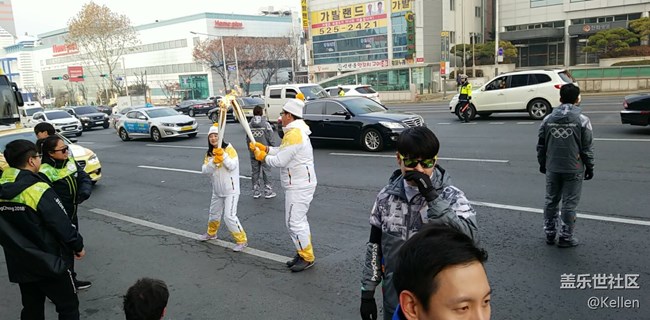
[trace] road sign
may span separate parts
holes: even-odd
[[[62,76],[63,80],[69,80],[69,75],[67,74],[65,74]]]
[[[498,56],[503,56],[504,52],[502,47],[499,47],[498,50]]]

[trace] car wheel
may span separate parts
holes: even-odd
[[[492,114],[492,112],[479,112],[476,114],[482,118],[487,118],[491,116]]]
[[[384,145],[383,139],[379,131],[371,128],[364,131],[360,138],[362,146],[365,150],[373,152],[380,151],[383,149]]]
[[[77,137],[78,137],[82,135],[82,132],[79,132],[74,135]]]
[[[109,128],[110,124],[107,122],[106,121],[103,125],[104,130],[105,129]]]
[[[218,112],[213,112],[210,116],[210,118],[214,123],[218,122]]]
[[[191,109],[188,111],[188,115],[191,117],[194,117],[195,115],[195,113],[193,109]]]
[[[122,141],[129,141],[130,139],[127,132],[124,128],[120,128],[119,131],[119,135]]]
[[[161,140],[161,134],[158,128],[153,128],[151,132],[151,137],[154,142],[160,142]]]
[[[528,106],[528,112],[531,118],[535,120],[540,120],[542,119],[551,112],[551,108],[550,104],[546,101],[542,99],[536,99],[532,101],[531,101]]]
[[[196,135],[199,133],[192,133],[188,135],[190,138],[194,138],[198,136]]]

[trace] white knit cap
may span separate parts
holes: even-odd
[[[282,109],[287,112],[299,118],[303,118],[303,109],[305,105],[306,104],[302,101],[297,99],[289,99],[284,105]]]
[[[218,123],[214,123],[213,126],[210,127],[208,134],[209,135],[215,133],[213,134],[218,134],[219,130],[218,125]]]

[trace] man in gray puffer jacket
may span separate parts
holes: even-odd
[[[403,243],[416,233],[426,224],[450,225],[463,232],[476,242],[478,241],[476,214],[462,190],[452,185],[449,177],[444,169],[436,164],[439,147],[439,141],[430,129],[423,127],[413,127],[403,131],[398,138],[396,158],[400,168],[393,173],[388,184],[379,192],[372,209],[370,219],[371,229],[370,238],[367,244],[365,261],[363,267],[361,301],[360,311],[362,319],[377,319],[377,308],[374,296],[375,288],[382,282],[384,309],[384,319],[391,319],[398,304],[398,295],[393,284],[393,273],[396,267],[397,254]]]
[[[546,192],[544,212],[544,227],[547,245],[555,244],[557,232],[559,203],[562,199],[561,226],[557,246],[563,248],[578,246],[578,240],[573,236],[576,218],[576,208],[581,197],[582,180],[589,180],[593,178],[594,159],[593,150],[592,128],[589,118],[582,114],[578,105],[580,101],[580,89],[572,84],[566,84],[560,88],[560,101],[562,105],[554,109],[552,113],[543,119],[539,131],[537,147],[537,155],[541,173],[546,174]]]

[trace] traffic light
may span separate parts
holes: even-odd
[[[50,79],[55,80],[61,80],[64,78],[61,76],[56,76],[58,77],[53,77]]]
[[[292,71],[289,71],[288,74],[288,78],[289,82],[293,82],[294,75]]]
[[[100,77],[105,78],[103,77],[107,77],[110,75],[106,74],[100,74]]]
[[[83,79],[86,77],[83,75],[79,76],[77,76],[73,78],[79,79]]]

